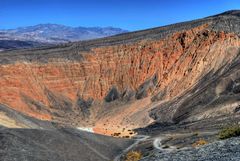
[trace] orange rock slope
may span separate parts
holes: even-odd
[[[208,25],[203,25],[192,29],[174,33],[163,39],[155,40],[142,40],[127,44],[123,44],[92,48],[88,51],[77,53],[83,55],[83,60],[76,61],[63,59],[54,59],[50,60],[46,63],[35,61],[30,62],[22,60],[11,63],[0,65],[0,103],[4,104],[12,108],[40,119],[51,120],[51,113],[48,111],[51,107],[53,102],[46,96],[46,89],[57,95],[60,95],[74,103],[79,95],[85,99],[92,98],[95,100],[103,100],[113,86],[121,93],[128,89],[137,91],[142,84],[148,80],[154,77],[156,81],[154,85],[147,89],[148,96],[153,96],[162,91],[166,91],[165,99],[170,98],[178,95],[194,85],[199,78],[211,70],[216,70],[226,63],[234,59],[238,53],[238,49],[240,45],[239,37],[233,34],[229,33],[210,31],[207,29]],[[38,101],[46,110],[40,110],[36,107],[29,104],[34,102],[25,101],[26,97],[32,100]]]

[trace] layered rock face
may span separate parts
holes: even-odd
[[[209,72],[215,72],[222,67],[236,59],[239,54],[240,43],[238,34],[231,31],[232,28],[224,30],[214,29],[212,17],[204,21],[194,22],[192,28],[187,25],[186,29],[173,30],[171,33],[164,33],[158,38],[144,37],[144,33],[149,31],[144,31],[127,35],[123,39],[121,36],[112,38],[86,42],[78,44],[68,44],[64,46],[60,46],[47,49],[27,50],[1,53],[0,78],[0,103],[31,116],[41,119],[50,120],[57,116],[57,111],[76,113],[81,117],[88,112],[88,108],[97,102],[111,102],[117,100],[126,101],[142,99],[146,97],[150,97],[152,101],[169,100],[179,96],[193,87],[202,78]],[[131,36],[131,42],[124,40]],[[168,31],[172,30],[172,26],[170,26]],[[159,33],[158,29],[152,30]],[[136,40],[132,37],[136,34]]]

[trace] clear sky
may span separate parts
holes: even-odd
[[[118,27],[132,31],[165,25],[178,22],[200,18],[234,9],[240,9],[240,0],[0,0],[0,28],[3,29],[34,25],[42,23],[53,23],[71,26],[84,26],[88,27],[93,26],[97,26],[104,27],[109,26]]]

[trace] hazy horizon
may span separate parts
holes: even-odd
[[[12,30],[20,28],[31,27],[39,25],[57,25],[62,26],[75,28],[79,27],[88,28],[117,28],[125,30],[126,30],[128,29],[121,28],[117,26],[72,26],[63,24],[51,23],[38,23],[40,24],[36,24],[25,26],[20,26],[13,28],[0,28],[0,30]]]

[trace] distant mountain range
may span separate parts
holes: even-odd
[[[22,48],[34,46],[39,46],[49,44],[54,44],[71,42],[83,40],[87,40],[92,39],[105,37],[119,34],[124,33],[129,31],[125,30],[124,30],[120,28],[108,27],[73,27],[56,24],[39,24],[39,25],[24,27],[14,29],[0,30],[0,49]]]

